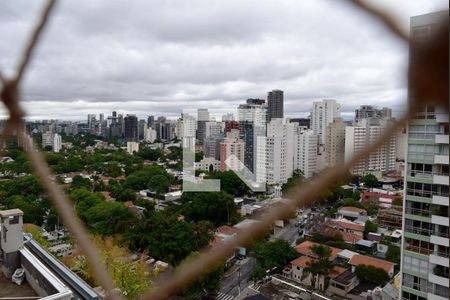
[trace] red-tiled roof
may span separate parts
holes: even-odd
[[[294,247],[298,253],[311,257],[316,257],[316,256],[309,247],[313,246],[317,246],[321,244],[309,241],[304,241],[304,242]],[[343,250],[338,248],[328,246],[331,250],[330,260],[334,260],[339,252]]]
[[[370,265],[384,270],[389,273],[392,269],[393,271],[394,264],[388,261],[382,260],[367,256],[357,254],[352,257],[349,262],[350,265],[358,266],[359,265]]]
[[[347,270],[346,268],[339,266],[334,266],[332,270],[329,275],[330,278],[335,278]]]
[[[359,213],[363,213],[367,211],[364,209],[359,208],[350,206],[347,206],[339,208],[339,210],[343,210]]]
[[[239,232],[240,231],[236,228],[229,226],[225,225],[217,228],[217,232],[218,234],[229,235],[238,234]]]
[[[291,262],[292,265],[294,265],[298,266],[302,268],[305,268],[310,261],[313,261],[313,259],[307,256],[302,256],[292,261]]]
[[[342,228],[351,230],[363,232],[364,231],[364,227],[363,225],[347,222],[335,220],[333,220],[332,223]]]

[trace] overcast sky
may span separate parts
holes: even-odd
[[[408,48],[388,34],[383,27],[343,1],[333,0],[282,0],[266,1],[233,0],[213,1],[209,0],[111,1],[59,1],[25,78],[22,97],[29,118],[86,119],[86,114],[103,112],[108,116],[113,109],[121,113],[134,113],[141,117],[151,114],[177,116],[183,109],[208,108],[219,115],[232,111],[247,98],[266,98],[267,90],[282,89],[285,93],[285,115],[290,116],[306,116],[312,107],[312,102],[330,97],[342,103],[344,114],[348,117],[358,105],[367,104],[392,107],[396,113],[400,113],[406,97],[405,72]],[[20,53],[42,6],[42,1],[14,1],[0,2],[0,69],[4,75],[12,75]],[[381,5],[394,13],[405,28],[409,27],[409,17],[448,8],[448,1],[439,0],[376,0],[377,5]]]

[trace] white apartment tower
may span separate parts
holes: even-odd
[[[298,126],[294,135],[294,169],[300,169],[305,177],[305,178],[309,178],[313,176],[316,171],[317,166],[318,144],[318,135],[314,134],[313,130],[306,130]]]
[[[407,128],[407,143],[404,210],[403,215],[403,229],[401,257],[401,282],[400,299],[415,300],[440,300],[449,299],[449,114],[448,107],[439,107],[430,105],[421,108]],[[428,41],[433,31],[439,28],[437,23],[438,18],[446,18],[448,27],[448,10],[411,18],[411,38],[419,44]],[[411,43],[410,54],[413,60],[415,53],[415,49]],[[440,99],[446,101],[449,99]]]
[[[345,129],[345,162],[350,161],[354,155],[360,152],[366,146],[377,140],[383,133],[390,121],[385,119],[363,119],[359,124],[352,126],[347,126]],[[395,169],[396,153],[396,135],[393,135],[384,145],[375,150],[369,155],[357,162],[350,171],[356,175],[362,175],[367,172],[387,172]]]
[[[275,184],[286,183],[288,179],[292,176],[294,168],[294,131],[296,127],[296,123],[286,123],[282,118],[273,118],[267,126],[267,136],[265,137],[260,136],[257,140],[257,147],[256,153],[257,157],[256,164],[256,182],[265,182],[269,184]]]
[[[62,139],[60,134],[55,133],[53,139],[53,152],[60,152],[62,147]]]
[[[334,100],[328,99],[325,100],[313,102],[313,110],[311,116],[312,117],[311,122],[311,128],[315,134],[319,136],[319,142],[322,146],[325,142],[325,134],[326,128],[328,124],[332,123],[335,118],[339,118],[341,115],[341,105]]]
[[[345,139],[345,129],[346,125],[341,118],[336,118],[326,127],[325,138],[325,153],[326,165],[330,167],[340,163],[344,163]]]

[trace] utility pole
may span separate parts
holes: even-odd
[[[239,260],[238,265],[239,265],[238,272],[238,296],[240,295],[241,289],[241,285],[240,287],[241,281],[241,265]]]

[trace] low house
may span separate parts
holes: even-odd
[[[361,239],[355,243],[355,246],[356,250],[367,252],[371,254],[375,253],[377,248],[377,244],[375,241],[371,241],[363,239]]]
[[[310,249],[312,245],[313,246],[317,246],[321,244],[310,241],[305,241],[300,244],[294,247],[294,248],[299,254],[310,257],[311,258],[317,258],[317,257],[314,252]],[[331,254],[329,260],[333,261],[342,250],[342,249],[327,246],[331,249]]]
[[[364,220],[364,222],[367,218],[367,211],[364,209],[349,206],[346,206],[339,208],[337,214],[337,218],[344,218],[348,220],[353,221],[357,219]]]
[[[352,270],[347,269],[346,271],[342,273],[338,276],[334,278],[330,279],[329,285],[327,289],[327,293],[338,295],[342,297],[347,297],[347,294],[355,288],[360,282],[360,281],[356,275],[356,274],[351,271]]]
[[[315,260],[307,256],[301,256],[291,262],[285,270],[283,270],[283,275],[288,278],[298,282],[306,286],[310,286],[314,285],[314,289],[325,290],[329,278],[334,278],[346,271],[346,268],[335,266],[328,276],[320,275],[314,275],[310,273],[305,273],[305,268],[307,268],[309,264]]]
[[[341,220],[332,220],[330,226],[344,233],[348,233],[360,236],[360,239],[362,239],[364,230],[365,228],[363,225],[348,221],[344,219],[339,219]]]
[[[363,265],[368,265],[383,269],[385,271],[386,271],[391,278],[394,276],[394,263],[387,261],[367,256],[357,254],[359,255],[355,255],[350,259],[349,263],[352,267],[353,270],[356,266]]]

